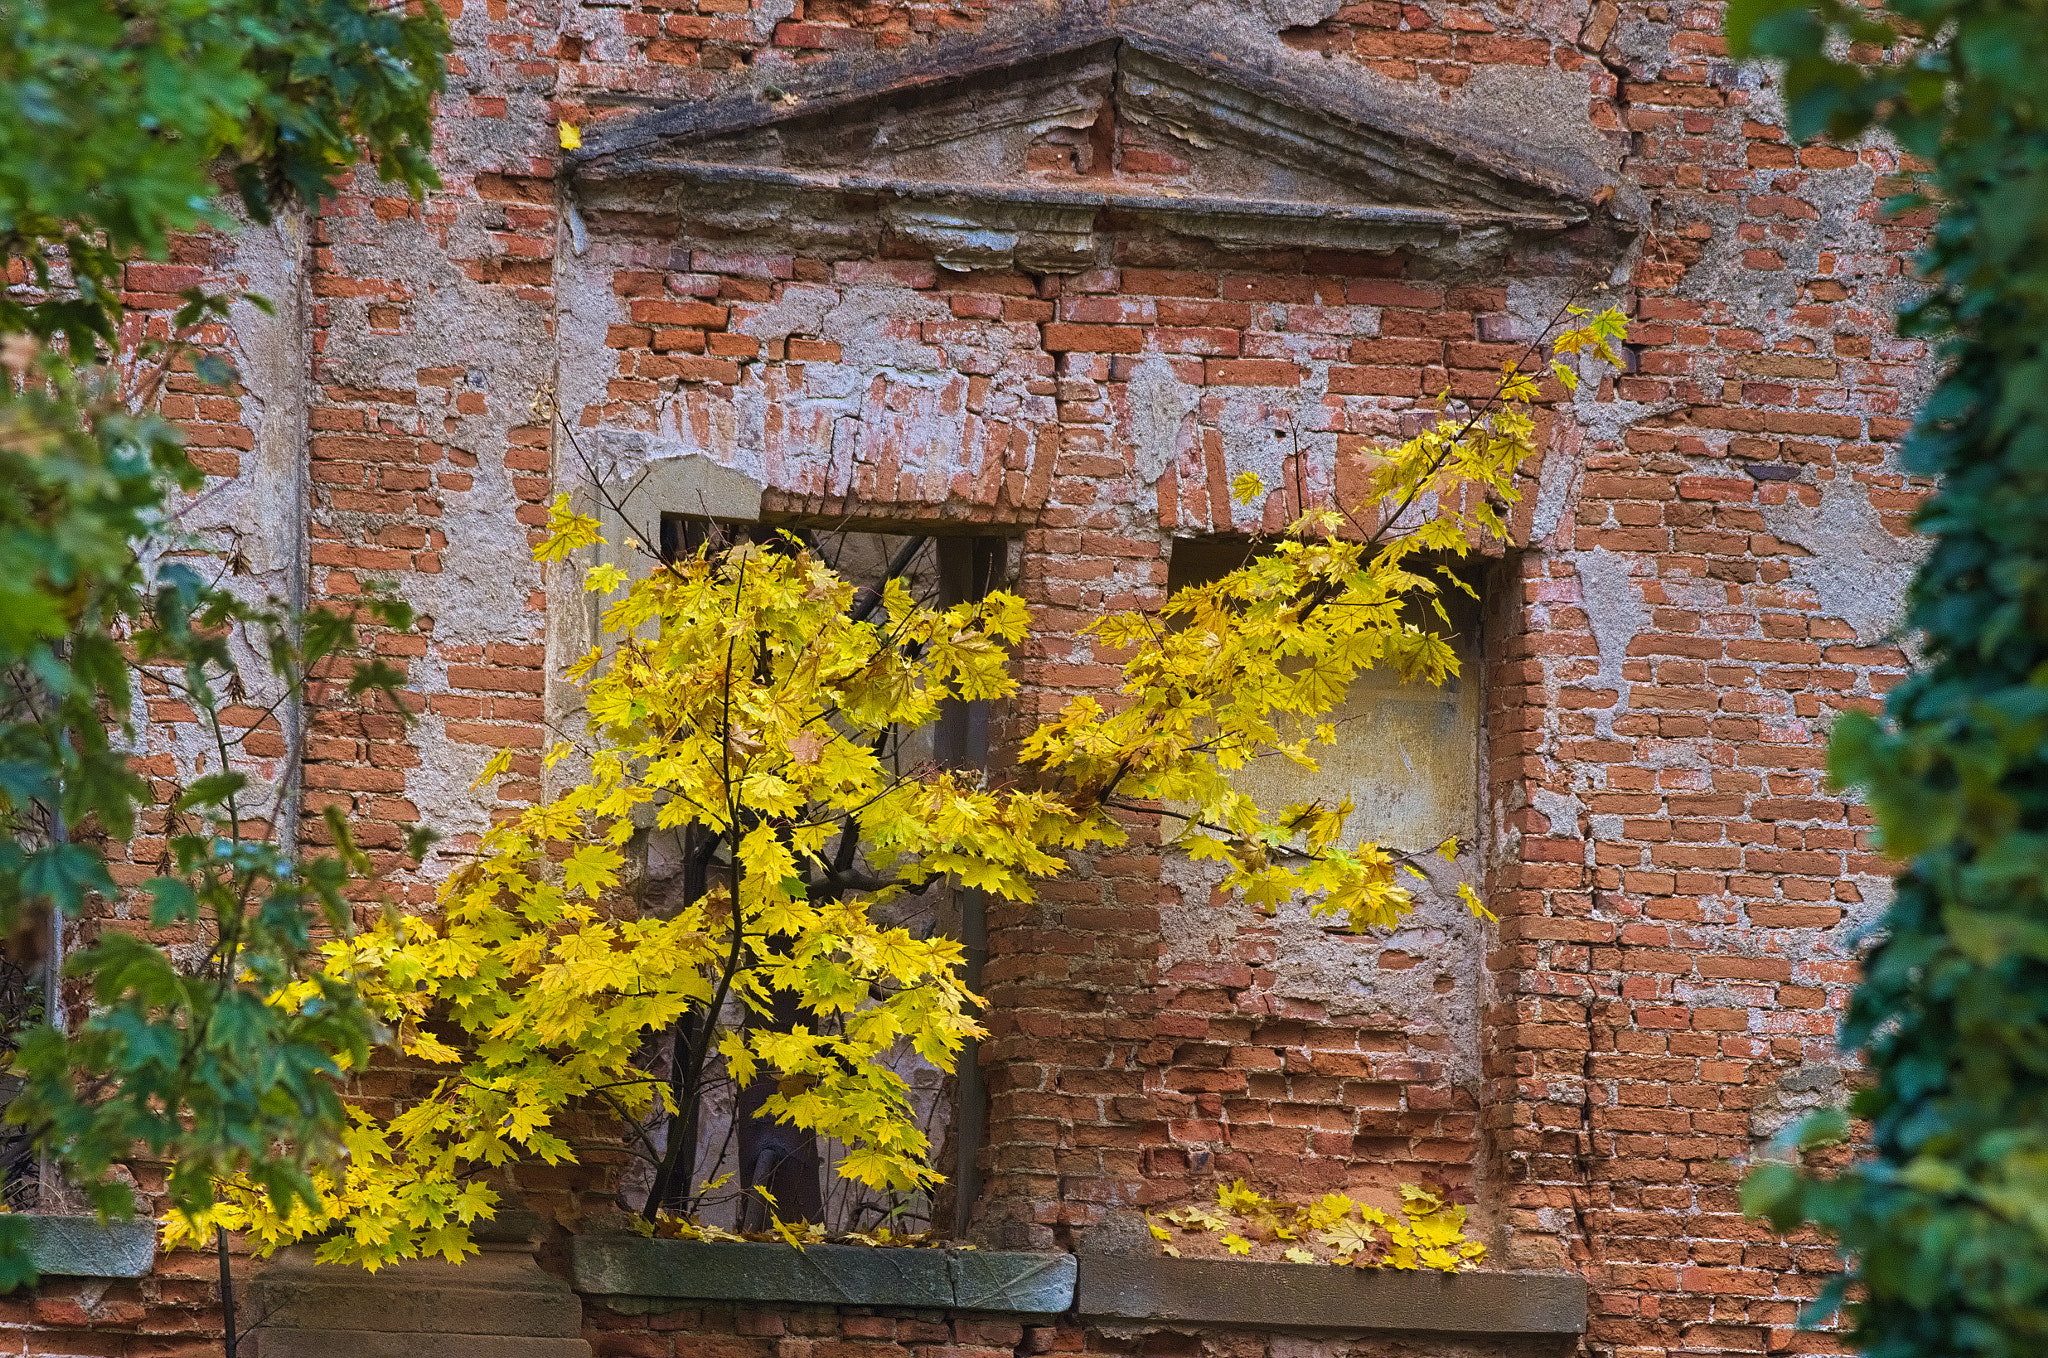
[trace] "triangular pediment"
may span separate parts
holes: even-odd
[[[1098,218],[1105,210],[1233,247],[1429,248],[1467,237],[1560,231],[1588,220],[1600,199],[1596,178],[1518,159],[1511,149],[1460,140],[1364,93],[1358,84],[1283,52],[1187,31],[1156,11],[1107,13],[1086,4],[1022,15],[977,35],[904,52],[841,57],[792,74],[760,73],[744,91],[596,125],[577,159],[579,181],[685,180],[727,207],[742,196],[852,194],[883,203],[894,227],[931,246],[940,262],[963,268],[1013,262],[1040,269],[1087,268]]]

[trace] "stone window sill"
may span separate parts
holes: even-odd
[[[1083,1319],[1192,1322],[1243,1327],[1295,1327],[1333,1330],[1495,1334],[1572,1335],[1586,1331],[1588,1286],[1580,1275],[1474,1271],[1456,1274],[1307,1266],[1294,1264],[1101,1255],[1081,1257],[1076,1308]]]
[[[150,1273],[156,1254],[157,1234],[155,1224],[147,1220],[100,1222],[96,1216],[28,1214],[25,1219],[31,1223],[31,1255],[38,1275],[113,1278],[143,1277]]]
[[[574,1289],[621,1313],[653,1313],[690,1301],[784,1302],[1051,1315],[1069,1310],[1075,1292],[1075,1258],[1066,1254],[926,1249],[878,1249],[847,1245],[813,1245],[800,1252],[784,1244],[680,1241],[624,1235],[585,1235],[571,1242],[571,1272]]]
[[[616,1313],[649,1315],[693,1302],[784,1303],[1002,1313],[1038,1317],[1074,1312],[1086,1320],[1163,1321],[1243,1327],[1486,1334],[1576,1335],[1587,1328],[1587,1284],[1579,1275],[1475,1272],[1459,1274],[1376,1272],[1285,1264],[1056,1253],[890,1249],[818,1244],[800,1252],[781,1244],[678,1241],[609,1234],[580,1236],[571,1243],[572,1287]]]

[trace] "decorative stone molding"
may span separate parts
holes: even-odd
[[[1017,265],[1047,272],[1077,272],[1093,262],[1097,214],[1108,209],[1238,250],[1292,247],[1369,250],[1438,247],[1465,233],[1503,231],[1556,232],[1583,219],[1559,212],[1493,210],[1477,211],[1401,205],[1326,203],[1260,197],[1150,193],[1132,189],[918,180],[850,173],[838,175],[678,159],[647,159],[638,168],[715,193],[691,207],[729,223],[757,215],[760,229],[798,206],[797,200],[831,196],[873,196],[894,200],[884,215],[893,228],[931,249],[941,266],[961,270]],[[823,204],[803,203],[806,213],[825,213]]]
[[[1259,1262],[1174,1259],[1164,1257],[1091,1255],[1080,1260],[1076,1308],[1083,1319],[1188,1322],[1252,1328],[1279,1327],[1353,1331],[1389,1331],[1514,1335],[1577,1335],[1586,1330],[1588,1286],[1577,1274],[1399,1272]]]
[[[782,1244],[664,1240],[620,1234],[579,1236],[570,1245],[571,1275],[575,1289],[618,1313],[637,1314],[668,1310],[685,1301],[783,1302],[1050,1315],[1069,1310],[1075,1293],[1075,1256],[1065,1254],[932,1249],[873,1249],[861,1246],[815,1245],[800,1251]]]
[[[1025,15],[973,37],[888,56],[848,55],[790,80],[597,126],[571,161],[596,207],[660,206],[688,223],[761,241],[795,233],[814,246],[876,209],[890,233],[927,248],[944,268],[1076,273],[1096,265],[1098,235],[1119,225],[1156,226],[1233,250],[1491,250],[1515,235],[1551,235],[1592,221],[1612,192],[1598,166],[1535,162],[1508,146],[1463,140],[1346,82],[1334,86],[1316,62],[1246,44],[1235,28],[1191,37],[1169,15],[1092,10],[1083,4],[1053,22]],[[1117,143],[1119,126],[1156,138],[1143,168],[1133,173]]]

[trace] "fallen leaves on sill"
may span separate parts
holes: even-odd
[[[1327,1194],[1312,1204],[1301,1204],[1264,1196],[1240,1180],[1216,1188],[1216,1210],[1193,1204],[1146,1218],[1150,1234],[1166,1257],[1276,1258],[1293,1264],[1455,1272],[1473,1267],[1485,1252],[1484,1246],[1465,1234],[1466,1208],[1450,1202],[1442,1188],[1412,1184],[1399,1185],[1400,1209],[1390,1213],[1340,1193]]]
[[[777,1218],[769,1231],[736,1232],[691,1218],[662,1213],[653,1221],[633,1217],[632,1229],[649,1238],[720,1242],[787,1243],[800,1250],[810,1244],[846,1244],[877,1248],[974,1250],[976,1246],[939,1236],[936,1232],[893,1231],[885,1225],[863,1232],[832,1233],[821,1223],[785,1222]]]

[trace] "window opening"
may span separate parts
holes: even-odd
[[[1335,745],[1310,747],[1321,769],[1313,774],[1277,754],[1262,755],[1232,777],[1234,785],[1266,806],[1321,800],[1333,805],[1348,794],[1355,805],[1344,831],[1350,841],[1366,835],[1392,848],[1423,851],[1452,836],[1468,842],[1477,828],[1480,755],[1480,600],[1437,575],[1441,565],[1478,592],[1477,563],[1469,559],[1427,557],[1410,570],[1438,582],[1447,622],[1425,607],[1410,606],[1409,621],[1444,636],[1458,656],[1461,671],[1440,686],[1404,679],[1392,667],[1366,670],[1354,678],[1344,701],[1325,718],[1338,730]],[[1253,539],[1220,536],[1175,539],[1168,561],[1168,593],[1216,580],[1250,560],[1261,547]]]
[[[719,1070],[705,1095],[697,1127],[674,1129],[695,1141],[693,1183],[670,1185],[670,1208],[693,1205],[704,1223],[748,1231],[766,1227],[754,1185],[774,1193],[783,1219],[823,1220],[832,1231],[892,1229],[964,1233],[979,1195],[978,1155],[987,1129],[986,1094],[971,1041],[948,1079],[905,1046],[895,1060],[931,1145],[934,1166],[949,1177],[935,1198],[880,1194],[837,1176],[835,1162],[844,1149],[753,1115],[773,1087],[772,1080],[739,1090]],[[793,536],[858,587],[850,611],[861,618],[879,606],[885,581],[900,577],[920,603],[942,607],[979,599],[1003,585],[1010,572],[1010,540],[1001,537],[817,529],[801,525],[731,522],[667,512],[660,517],[660,555],[669,560],[742,541],[787,545]],[[947,699],[927,726],[888,732],[880,755],[899,777],[914,777],[922,767],[987,768],[991,702]],[[980,892],[935,881],[922,892],[878,907],[877,919],[922,936],[941,931],[962,940],[968,988],[979,991],[987,951],[985,902]],[[676,841],[664,845],[645,832],[644,906],[672,910],[718,883],[724,854],[713,854],[699,867],[688,833],[660,832]],[[658,1114],[649,1125],[628,1131],[639,1161],[624,1177],[621,1205],[638,1210],[654,1184],[652,1164],[668,1145],[669,1120]],[[672,1035],[663,1034],[650,1044],[649,1073],[662,1075]],[[701,1185],[732,1175],[724,1190],[692,1199]],[[737,1005],[729,1005],[720,1021],[731,1026],[748,1020]],[[770,1021],[790,1023],[793,1014],[775,1014]]]

